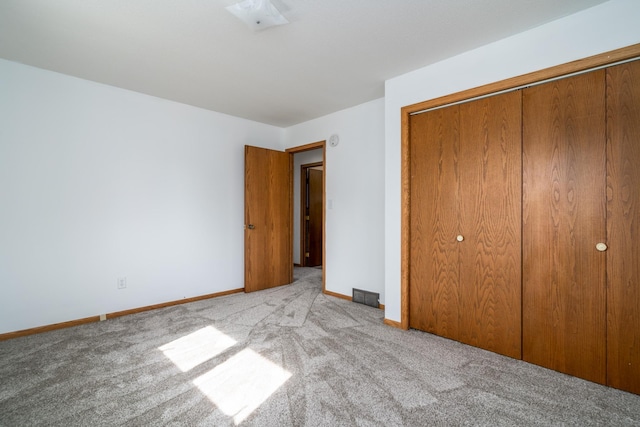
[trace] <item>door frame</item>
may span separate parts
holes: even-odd
[[[444,107],[450,104],[463,102],[536,83],[598,68],[633,59],[640,56],[640,43],[567,63],[463,91],[426,101],[406,106],[401,108],[401,253],[400,268],[401,272],[400,283],[400,322],[385,318],[384,323],[388,325],[402,329],[409,330],[409,297],[410,245],[410,213],[411,209],[410,190],[411,180],[410,161],[410,115],[426,110]]]
[[[326,140],[324,140],[289,148],[284,151],[291,155],[293,161],[293,154],[300,153],[322,148],[323,181],[322,179],[322,224],[323,228],[322,235],[322,292],[325,293],[326,289]],[[295,173],[292,169],[292,174]],[[294,243],[292,240],[292,246]]]
[[[300,198],[300,261],[300,266],[306,266],[306,258],[305,253],[306,243],[306,233],[304,230],[306,229],[305,216],[306,218],[305,211],[306,205],[305,203],[307,195],[307,186],[302,183],[306,181],[306,173],[308,169],[312,169],[322,165],[323,169],[323,187],[324,185],[324,166],[323,162],[316,162],[312,163],[301,165]],[[323,204],[322,223],[324,227],[324,206]],[[323,196],[324,194],[324,187],[323,189]]]

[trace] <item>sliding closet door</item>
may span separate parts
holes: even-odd
[[[523,93],[523,360],[599,383],[605,383],[606,344],[605,253],[596,249],[597,243],[606,241],[605,142],[605,71],[601,70],[528,88]]]
[[[485,349],[516,358],[521,358],[521,109],[521,91],[515,91],[460,105],[460,155],[459,159],[460,181],[461,222],[459,232],[463,239],[459,244],[461,251],[460,263],[461,325],[461,341]]]
[[[607,337],[607,368],[608,385],[635,393],[640,394],[640,189],[640,60],[607,69],[608,201],[607,205],[608,225],[607,275],[608,290],[607,301],[608,320]]]
[[[458,133],[459,111],[457,106],[432,111],[412,116],[410,124],[411,167],[410,254],[410,318],[409,327],[418,329],[456,340],[460,337],[459,313],[460,307],[458,260],[459,250],[455,237],[458,233],[459,218],[458,165],[459,160]]]

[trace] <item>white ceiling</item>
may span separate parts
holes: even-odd
[[[0,0],[0,57],[5,59],[261,122],[286,127],[384,96],[385,80],[593,6],[606,0],[271,0],[291,24],[253,33],[237,18],[224,9],[236,0]]]

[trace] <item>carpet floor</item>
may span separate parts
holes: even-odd
[[[313,268],[296,268],[294,284],[249,294],[236,294],[122,317],[101,322],[0,342],[0,426],[272,426],[422,426],[477,425],[500,426],[640,426],[640,396],[612,389],[415,330],[403,331],[382,324],[383,311],[321,294],[321,271]]]

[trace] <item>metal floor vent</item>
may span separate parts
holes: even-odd
[[[364,304],[372,307],[379,308],[379,293],[376,293],[368,291],[361,290],[353,288],[352,301],[358,303]]]

